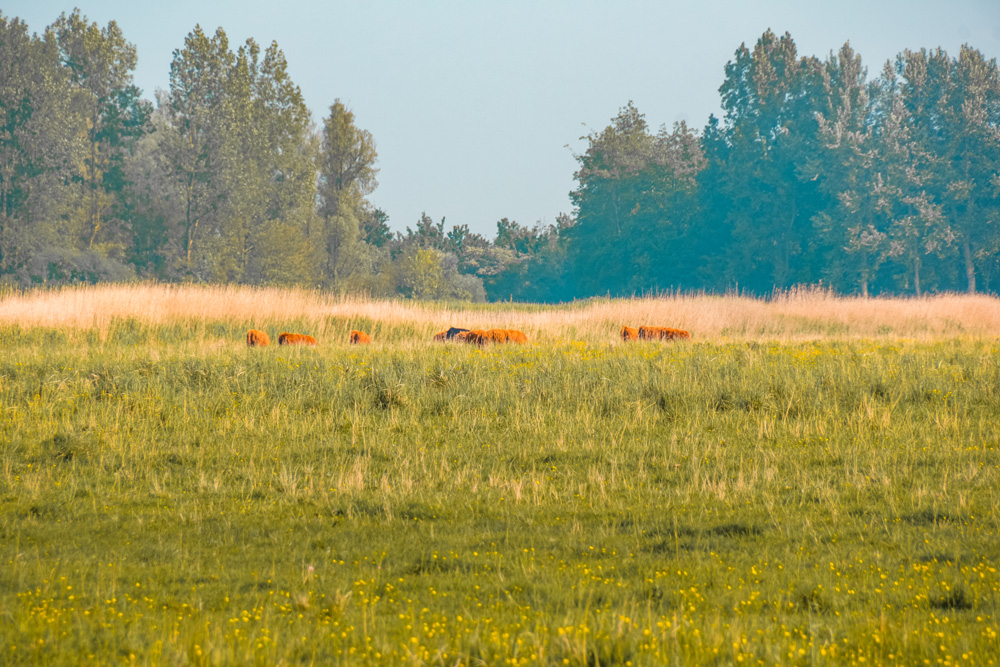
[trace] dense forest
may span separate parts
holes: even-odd
[[[196,26],[173,55],[168,90],[147,101],[133,83],[137,52],[114,21],[101,28],[76,11],[62,15],[41,34],[30,34],[24,21],[0,15],[0,284],[17,286],[127,280],[298,285],[337,291],[429,299],[562,301],[599,295],[628,295],[670,290],[739,291],[763,295],[800,285],[822,284],[844,294],[913,294],[941,291],[1000,291],[1000,77],[996,61],[965,45],[956,58],[939,49],[905,50],[872,77],[848,43],[825,58],[798,55],[792,36],[765,32],[751,49],[742,44],[724,68],[720,118],[712,116],[700,131],[682,123],[654,130],[630,101],[603,130],[587,135],[570,195],[574,210],[548,225],[499,220],[493,240],[425,214],[403,233],[391,231],[386,214],[369,203],[378,175],[375,140],[338,99],[315,125],[276,42],[264,50],[251,39],[234,50],[221,27],[211,36]]]

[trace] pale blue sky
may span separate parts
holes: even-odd
[[[493,237],[497,220],[504,216],[529,226],[572,209],[567,195],[574,186],[575,152],[583,150],[582,134],[603,128],[624,104],[633,99],[653,128],[683,119],[699,130],[718,106],[724,67],[742,41],[751,46],[766,29],[791,33],[801,53],[824,57],[849,40],[873,74],[904,48],[942,47],[954,55],[967,42],[991,58],[1000,57],[1000,3],[996,0],[889,0],[718,2],[558,1],[426,2],[242,0],[238,2],[192,1],[76,0],[84,15],[103,26],[115,19],[139,53],[136,82],[150,100],[156,88],[168,88],[171,55],[197,23],[210,33],[223,26],[234,49],[251,36],[264,47],[275,39],[288,58],[292,78],[301,88],[317,124],[337,97],[355,111],[357,123],[374,135],[379,155],[379,186],[370,199],[388,213],[394,230],[414,226],[422,211]],[[21,17],[38,33],[75,5],[47,0],[13,0],[0,9],[5,15]]]

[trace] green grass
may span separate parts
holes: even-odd
[[[3,328],[0,366],[0,663],[7,664],[570,664],[996,664],[1000,653],[1000,365],[997,344],[990,341],[634,344],[556,343],[480,350],[462,345],[403,344],[405,332],[383,331],[391,345],[249,349],[242,346],[243,322],[148,326],[122,320],[103,339],[94,332]]]

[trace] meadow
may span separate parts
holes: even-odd
[[[682,296],[581,302],[564,306],[428,304],[342,298],[308,291],[202,287],[120,286],[0,294],[0,664],[383,665],[990,665],[1000,660],[1000,301],[992,297],[946,296],[917,300],[848,299],[810,290],[759,301],[735,296]],[[452,325],[517,328],[529,335],[528,345],[485,347],[430,342],[431,334]],[[616,336],[621,324],[680,326],[693,332],[691,342],[623,344]],[[247,348],[242,339],[250,327],[316,334],[318,348]],[[347,332],[355,328],[374,334],[372,346],[348,346]]]

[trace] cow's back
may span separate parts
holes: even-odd
[[[252,329],[247,332],[246,341],[247,346],[252,347],[261,347],[268,346],[270,342],[268,334],[260,330]]]
[[[280,334],[278,339],[279,345],[301,345],[316,346],[317,342],[315,338],[309,335],[284,332]]]

